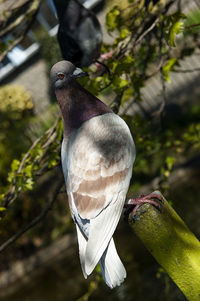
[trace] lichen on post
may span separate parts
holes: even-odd
[[[136,218],[134,220],[130,213],[129,218],[129,223],[134,231],[157,261],[165,270],[180,289],[189,301],[200,301],[200,243],[198,240],[185,224],[175,211],[163,197],[159,191],[154,192],[160,194],[163,198],[163,204],[161,204],[161,212],[153,206],[148,204],[144,204],[138,209]]]

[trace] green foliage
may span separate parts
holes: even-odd
[[[13,157],[19,157],[24,149],[30,144],[26,136],[26,129],[29,118],[33,115],[33,103],[31,98],[31,94],[27,91],[21,86],[13,85],[6,85],[0,89],[0,125],[1,129],[0,140],[0,157],[4,159],[0,161],[0,181],[4,181],[2,182],[5,183],[5,179],[7,175],[7,172]]]
[[[33,103],[31,98],[31,94],[22,87],[24,86],[16,85],[6,85],[0,88],[0,113],[2,116],[1,121],[3,118],[6,119],[3,115],[5,114],[8,119],[14,119],[18,120],[22,118],[22,116],[33,109]]]
[[[190,124],[188,129],[183,135],[184,142],[185,141],[189,143],[194,143],[197,150],[199,148],[200,144],[200,123],[193,123],[191,124]]]
[[[150,3],[147,10],[144,5],[144,1],[132,1],[129,3],[127,2],[120,3],[112,7],[108,13],[106,19],[106,26],[109,33],[114,34],[115,39],[111,45],[103,45],[102,51],[106,52],[113,51],[112,57],[107,60],[106,63],[110,73],[105,72],[101,75],[86,82],[82,81],[85,86],[93,93],[97,95],[105,89],[109,88],[121,97],[121,105],[128,101],[131,97],[137,101],[142,101],[142,95],[141,91],[145,84],[146,80],[154,74],[152,66],[159,65],[162,57],[163,62],[162,67],[163,76],[166,81],[170,82],[170,73],[174,67],[179,65],[179,61],[184,55],[188,55],[189,51],[183,52],[179,56],[175,56],[171,49],[176,46],[175,43],[176,37],[184,30],[183,23],[185,16],[182,12],[178,11],[166,15],[165,6],[161,3],[154,6]],[[154,27],[146,33],[147,28]],[[144,35],[143,39],[140,38]],[[189,52],[192,53],[193,49]]]
[[[166,81],[170,82],[170,73],[176,65],[180,65],[180,59],[185,55],[190,55],[193,50],[182,49],[178,56],[172,55],[171,50],[171,46],[175,47],[175,41],[176,37],[182,30],[182,21],[185,17],[182,12],[166,13],[164,6],[155,6],[149,5],[148,9],[144,9],[144,2],[137,3],[130,1],[127,5],[122,8],[116,5],[108,12],[106,20],[109,33],[115,33],[115,41],[110,45],[103,45],[103,52],[112,51],[112,57],[108,58],[106,62],[107,68],[110,72],[105,71],[97,76],[93,76],[89,79],[81,79],[82,84],[95,95],[109,94],[111,92],[120,97],[119,107],[127,102],[131,100],[142,102],[142,89],[146,84],[146,80],[156,73],[152,67],[159,64],[162,58],[163,62],[158,72],[162,70],[163,76]],[[180,143],[180,130],[177,131],[177,138],[174,138],[174,132],[169,129],[155,136],[155,130],[150,120],[147,121],[136,115],[133,120],[126,116],[124,116],[130,127],[136,133],[135,138],[138,153],[134,171],[138,176],[138,181],[144,180],[145,181],[157,175],[165,178],[169,176],[178,157],[188,146],[196,144],[198,139],[198,125],[188,125],[182,138],[184,142],[184,145]],[[59,163],[59,147],[62,134],[62,126],[60,120],[58,124],[53,130],[51,140],[48,132],[42,136],[34,146],[29,151],[22,160],[23,164],[18,160],[13,161],[8,178],[10,185],[15,187],[15,192],[32,190],[35,186],[35,182],[37,177],[40,173],[51,169]],[[37,33],[42,46],[42,51],[46,60],[50,66],[60,59],[59,54],[58,45],[54,38],[49,37],[46,32]],[[145,30],[152,25],[155,26],[148,32]],[[88,68],[90,73],[92,68]]]
[[[198,114],[200,109],[200,105],[196,104],[189,109],[185,107],[182,118],[185,121],[181,123],[178,119],[171,122],[171,126],[162,129],[162,131],[155,130],[155,126],[149,121],[145,120],[140,116],[134,116],[134,118],[125,115],[125,120],[128,124],[133,134],[137,150],[137,154],[136,161],[134,165],[134,182],[133,189],[138,189],[138,184],[142,185],[149,182],[156,176],[160,176],[160,183],[162,191],[170,188],[162,185],[162,183],[169,177],[175,166],[177,164],[186,156],[191,156],[196,153],[197,153],[200,146],[200,126]]]
[[[200,9],[198,10],[192,11],[188,13],[185,20],[184,25],[186,29],[186,33],[188,33],[189,35],[190,32],[197,33],[199,32],[200,24]],[[196,25],[198,26],[193,26]]]
[[[176,11],[172,13],[167,12],[161,2],[158,6],[149,5],[148,10],[144,8],[144,2],[138,2],[134,1],[126,6],[118,1],[118,5],[111,8],[107,15],[106,22],[107,29],[109,33],[114,35],[115,39],[111,45],[103,45],[103,52],[113,51],[112,57],[105,61],[110,73],[105,71],[103,74],[84,82],[84,86],[90,90],[93,94],[100,95],[104,90],[113,92],[120,97],[119,108],[129,102],[139,101],[142,102],[143,98],[142,88],[146,86],[146,81],[153,76],[160,72],[165,81],[170,82],[170,72],[173,72],[176,66],[181,66],[181,60],[186,56],[191,55],[194,51],[195,47],[181,39],[181,34],[184,30],[184,25],[185,15],[180,11]],[[160,176],[160,186],[165,179],[169,177],[175,165],[186,150],[190,149],[192,153],[197,149],[199,136],[198,131],[198,123],[193,124],[188,120],[184,127],[175,122],[173,128],[159,130],[160,124],[157,124],[156,135],[155,134],[155,126],[151,119],[145,120],[139,116],[130,117],[124,116],[125,120],[129,125],[133,132],[137,150],[136,164],[134,166],[134,176],[137,180],[135,187],[152,179],[153,177]],[[176,52],[172,49],[177,47],[176,41],[179,36],[179,42],[182,46]],[[147,28],[154,25],[153,29],[146,33]],[[160,66],[155,72],[155,66]],[[183,118],[188,119],[185,114]]]
[[[117,110],[121,110],[125,106],[136,102],[142,104],[143,98],[143,89],[152,77],[161,73],[165,80],[170,82],[170,74],[176,66],[181,66],[181,60],[194,52],[197,44],[185,44],[180,34],[183,28],[184,15],[180,12],[170,13],[162,5],[154,6],[151,2],[148,8],[144,8],[144,1],[127,1],[125,6],[123,1],[123,7],[115,5],[107,15],[107,29],[114,38],[112,45],[103,45],[102,49],[104,53],[111,51],[113,55],[104,62],[108,68],[94,75],[94,66],[89,68],[90,78],[82,78],[81,82],[85,88],[101,98],[105,95],[114,99],[118,96]],[[12,147],[22,146],[25,141],[24,136],[26,132],[20,128],[21,137],[13,131],[13,123],[16,130],[21,122],[25,124],[26,116],[31,114],[31,108],[24,107],[20,110],[16,111],[10,108],[5,114],[11,114],[9,118],[4,118],[4,127],[5,131],[4,138],[12,134],[12,139],[2,140],[2,132],[0,136],[0,148],[4,147],[4,156],[7,156],[12,163],[8,177],[8,187],[0,189],[0,210],[2,214],[7,213],[5,223],[2,231],[6,240],[8,229],[13,233],[23,224],[30,221],[33,214],[37,215],[43,207],[47,198],[46,193],[46,186],[43,190],[40,182],[43,175],[48,178],[51,170],[60,164],[60,147],[62,136],[62,122],[60,118],[57,124],[43,134],[23,156]],[[199,122],[200,106],[194,106],[186,109],[182,117],[181,124],[178,120],[170,121],[169,125],[162,125],[163,120],[160,115],[161,122],[155,122],[155,118],[150,115],[148,119],[140,116],[122,116],[128,124],[133,134],[137,151],[136,161],[134,165],[134,185],[130,188],[132,192],[156,177],[160,179],[159,186],[167,190],[163,183],[185,156],[191,156],[198,152],[200,144],[200,126]],[[50,241],[55,239],[65,232],[71,220],[65,212],[66,204],[64,199],[63,203],[56,203],[50,219],[42,225],[42,229],[32,230],[29,235],[43,237],[46,243],[46,236]],[[61,59],[56,37],[49,37],[45,31],[38,34],[41,47],[41,52],[47,63],[49,69],[56,62]],[[14,189],[13,194],[20,196],[14,203],[14,209],[5,211],[5,202],[8,198],[7,189]],[[89,291],[80,300],[87,300],[96,289],[101,280],[99,276],[90,284]],[[47,125],[42,126],[42,122],[36,122],[37,138]],[[21,93],[20,100],[25,98],[26,93]],[[198,35],[196,31],[194,41],[198,41]],[[181,47],[176,46],[180,40]],[[194,37],[189,33],[190,40]],[[12,97],[17,93],[12,91]],[[6,143],[10,143],[5,149]],[[5,130],[8,125],[9,131]],[[0,101],[0,106],[4,102]],[[1,160],[0,164],[5,161]]]
[[[171,81],[169,73],[171,71],[173,71],[173,68],[176,64],[177,66],[177,60],[176,58],[172,58],[168,60],[165,64],[164,66],[163,64],[162,70],[165,81],[169,82],[170,83]]]
[[[60,118],[54,127],[46,132],[42,137],[38,139],[22,159],[21,161],[14,159],[11,165],[11,170],[8,175],[8,181],[10,184],[10,186],[14,186],[14,193],[18,194],[21,190],[25,191],[32,190],[34,186],[36,177],[42,172],[47,171],[52,168],[59,164],[60,160],[60,148],[62,133],[62,121]],[[51,134],[53,136],[53,140],[52,138]]]
[[[111,32],[116,29],[119,25],[119,21],[120,11],[118,7],[116,6],[114,6],[108,13],[106,17],[106,27],[108,32]]]
[[[164,18],[163,17],[164,25],[164,30],[166,38],[167,42],[168,40],[169,45],[175,47],[175,41],[176,37],[179,33],[183,32],[184,28],[183,21],[186,17],[185,16],[182,12],[178,11],[174,13]]]

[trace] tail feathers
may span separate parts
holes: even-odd
[[[85,279],[87,279],[87,275],[85,271],[85,255],[87,243],[87,241],[81,232],[78,225],[76,224],[77,233],[79,248],[79,254],[81,266],[83,274]]]
[[[126,277],[126,271],[117,253],[114,242],[113,238],[112,238],[108,246],[102,256],[99,263],[101,268],[104,279],[107,285],[111,288],[118,286],[123,282]]]
[[[86,250],[85,257],[85,272],[89,275],[91,274],[95,267],[99,262],[110,242],[119,220],[124,204],[124,195],[119,193],[117,201],[111,204],[101,211],[101,213],[94,218],[90,220],[90,225]],[[114,249],[116,248],[111,248]]]
[[[113,238],[112,237],[99,262],[101,268],[102,274],[107,285],[111,288],[118,286],[123,282],[126,277],[126,271],[118,255],[114,242]],[[79,247],[79,253],[81,266],[84,277],[87,278],[89,274],[85,271],[85,254],[87,245],[87,241],[81,232],[78,225],[77,226],[76,224]]]

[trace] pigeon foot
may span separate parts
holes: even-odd
[[[155,193],[151,193],[145,196],[143,195],[137,198],[133,198],[128,201],[128,204],[125,205],[125,217],[127,217],[128,219],[129,213],[135,219],[136,214],[139,207],[140,207],[144,204],[147,203],[152,205],[160,211],[161,209],[161,205],[160,207],[159,200],[162,204],[163,203],[163,199],[162,199],[161,195]]]

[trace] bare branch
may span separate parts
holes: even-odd
[[[149,79],[154,76],[159,72],[162,67],[164,63],[164,57],[162,57],[161,56],[160,61],[158,65],[154,71],[150,74],[145,76],[144,80],[145,78],[145,80]]]
[[[111,105],[111,108],[115,114],[118,114],[121,103],[121,98],[122,100],[123,93],[120,95],[116,95],[116,96],[113,101]]]
[[[2,61],[10,50],[12,50],[15,46],[21,42],[30,28],[34,20],[40,6],[42,0],[36,0],[32,1],[28,0],[14,1],[9,2],[11,0],[0,3],[0,38],[4,37],[12,31],[12,33],[15,39],[10,45],[7,45],[6,50],[2,51],[0,57],[0,61]]]
[[[59,179],[55,186],[54,190],[51,195],[46,205],[39,215],[32,220],[29,224],[25,226],[21,229],[14,235],[11,237],[4,243],[0,246],[0,252],[1,252],[6,249],[6,248],[20,237],[26,232],[33,227],[43,219],[51,208],[55,201],[58,194],[64,183],[63,177],[61,178],[59,178]]]
[[[29,18],[30,14],[34,13],[34,11],[38,9],[38,8],[37,4],[36,6],[31,6],[27,9],[26,13],[25,13],[21,15],[15,20],[3,29],[0,32],[0,37],[2,37],[9,33],[16,28],[21,24],[22,24],[22,22]]]
[[[1,26],[5,24],[9,21],[10,17],[13,15],[14,11],[15,13],[19,11],[25,6],[31,2],[31,0],[17,0],[19,1],[13,0],[5,0],[2,2],[0,2],[0,22]]]
[[[99,61],[97,58],[95,62],[99,64],[100,65],[102,65],[105,69],[109,76],[110,77],[111,77],[111,73],[109,68],[108,67],[105,63],[100,61]]]
[[[158,16],[155,21],[151,24],[151,26],[144,31],[138,38],[135,42],[135,46],[140,43],[143,38],[151,31],[152,31],[154,27],[155,27],[159,20]]]
[[[167,102],[166,91],[166,85],[164,77],[163,70],[164,69],[160,68],[160,76],[162,88],[162,93],[163,97],[162,98],[162,102],[158,110],[155,112],[153,114],[154,117],[159,116],[160,118],[160,124],[162,128],[163,126],[163,116],[162,114],[164,110],[165,106]],[[161,29],[161,34],[159,38],[159,54],[160,60],[162,60],[162,56],[163,36],[163,24],[162,22]]]
[[[195,23],[197,24],[193,24],[186,26],[185,25],[185,29],[191,29],[189,28],[199,27],[200,25],[200,23]]]
[[[3,61],[3,60],[6,56],[9,51],[10,51],[22,41],[24,37],[24,35],[23,35],[17,39],[15,39],[15,40],[5,51],[4,50],[0,56],[0,62]]]
[[[173,72],[177,72],[178,74],[178,72],[183,73],[188,73],[200,71],[200,68],[196,68],[192,69],[174,69]]]

